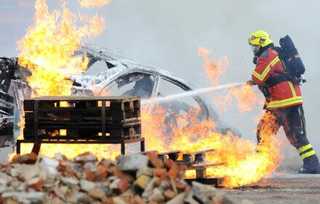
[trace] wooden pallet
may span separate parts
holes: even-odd
[[[181,151],[176,151],[162,152],[157,155],[162,159],[166,157],[174,161],[181,162],[185,163],[186,165],[191,166],[194,164],[202,163],[205,159],[205,156],[207,153],[214,152],[214,149],[207,149],[203,150],[194,152],[184,153]],[[180,158],[182,154],[182,159],[179,160],[179,156]]]
[[[140,108],[140,100],[136,97],[43,97],[24,101],[25,121],[24,135],[26,139],[31,139],[39,135],[46,136],[64,137],[69,137],[71,138],[78,137],[90,139],[93,137],[119,137],[123,138],[140,137],[141,133]]]
[[[218,186],[223,182],[223,178],[211,178],[206,175],[207,168],[222,165],[224,164],[218,163],[209,163],[205,162],[205,157],[207,153],[214,152],[214,149],[206,149],[201,151],[191,152],[185,153],[181,151],[176,151],[162,152],[157,155],[161,159],[170,159],[178,163],[179,164],[184,165],[186,166],[188,170],[194,170],[195,172],[196,177],[192,179],[186,179],[186,181],[190,183],[194,181],[200,182],[200,183],[213,185]]]
[[[123,144],[139,140],[141,143],[141,147],[144,151],[144,141],[141,137],[140,102],[139,97],[41,97],[30,100],[25,100],[24,103],[25,118],[24,139],[17,142],[17,146],[25,142],[34,142],[35,144],[48,143],[83,143],[82,141],[89,143]],[[20,147],[17,147],[17,151],[20,151]],[[34,149],[37,152],[39,148]]]

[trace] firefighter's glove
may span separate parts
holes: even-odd
[[[248,80],[246,83],[246,84],[251,86],[256,85],[256,82],[252,80]]]

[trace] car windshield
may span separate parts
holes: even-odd
[[[154,78],[152,75],[141,73],[132,73],[120,77],[118,78],[109,85],[104,89],[109,95],[118,96],[139,96],[142,98],[148,98],[151,96],[154,85]]]

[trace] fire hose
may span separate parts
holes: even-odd
[[[160,103],[178,99],[180,98],[198,95],[204,94],[221,90],[239,87],[246,85],[253,85],[253,83],[249,83],[252,81],[248,82],[245,82],[233,83],[222,85],[211,87],[203,88],[195,90],[187,91],[185,92],[172,95],[170,95],[162,97],[158,97],[147,99],[142,100],[141,102],[143,105],[147,104],[156,103]]]

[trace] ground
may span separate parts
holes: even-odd
[[[320,175],[311,175],[289,174],[278,174],[269,178],[268,178],[261,181],[257,184],[247,187],[243,187],[238,189],[230,190],[224,190],[228,195],[235,203],[239,203],[241,199],[243,204],[251,203],[249,202],[245,203],[245,199],[251,201],[255,204],[271,204],[269,203],[278,204],[300,204],[304,203],[311,204],[320,204]]]

